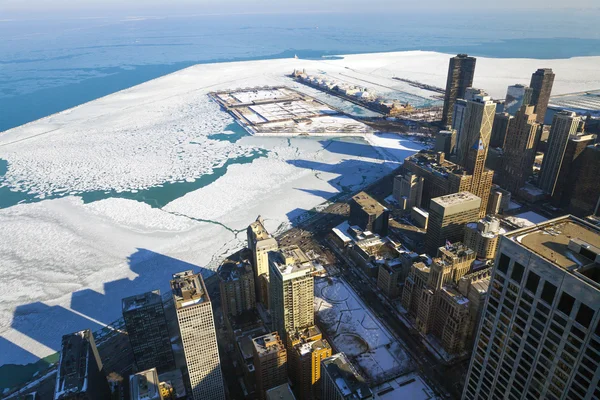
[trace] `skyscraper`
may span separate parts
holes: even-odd
[[[524,186],[527,180],[532,174],[535,160],[536,150],[541,134],[541,127],[536,121],[537,116],[534,112],[534,106],[523,106],[517,113],[506,137],[504,149],[504,157],[500,173],[504,188],[515,194]]]
[[[600,216],[600,186],[598,183],[598,171],[600,171],[600,144],[598,144],[588,146],[581,155],[576,160],[573,167],[577,177],[569,199],[568,211],[583,217],[584,216],[593,215]]]
[[[299,399],[311,400],[315,397],[316,391],[320,388],[321,370],[321,361],[326,358],[332,356],[332,350],[327,340],[323,339],[321,332],[316,325],[308,328],[295,331],[288,339],[288,345],[290,349],[288,353],[288,370]]]
[[[359,226],[364,230],[383,235],[383,236],[387,235],[389,220],[389,210],[365,192],[360,192],[352,197],[349,203],[350,207],[350,215],[349,220],[350,224]]]
[[[88,329],[62,336],[61,350],[54,395],[54,400],[74,400],[78,399],[99,400],[109,399],[111,394],[100,357],[91,331]]]
[[[466,160],[470,149],[477,145],[481,138],[485,148],[485,154],[487,157],[487,151],[490,141],[493,123],[495,115],[496,105],[485,92],[479,91],[473,94],[467,99],[464,117],[461,127],[452,125],[457,131],[457,164],[466,165]]]
[[[221,301],[224,314],[236,316],[256,307],[256,299],[253,268],[247,260],[237,261],[226,260],[217,270],[217,274],[219,278]]]
[[[175,368],[175,363],[168,329],[161,296],[158,290],[122,299],[122,312],[132,350],[134,355],[137,368],[142,371],[155,368],[161,373],[169,371]]]
[[[450,155],[454,153],[456,144],[456,130],[441,130],[436,136],[436,140],[434,150],[436,152],[444,152],[446,157],[450,157]]]
[[[593,144],[596,138],[596,135],[586,134],[582,132],[578,132],[578,134],[569,137],[562,163],[558,175],[554,193],[552,199],[553,205],[567,210],[568,205],[573,194],[574,186],[578,183],[581,172],[579,166],[585,166],[581,163],[577,162],[587,147]]]
[[[504,148],[506,137],[509,130],[510,126],[515,117],[507,113],[495,113],[494,119],[490,141],[490,147],[495,148],[497,147]]]
[[[186,362],[192,391],[193,399],[198,400],[210,399],[221,400],[225,399],[223,377],[222,377],[211,301],[201,276],[190,270],[174,274],[170,283]]]
[[[523,105],[530,105],[531,103],[533,93],[533,89],[529,87],[520,84],[516,84],[508,87],[505,101],[504,106],[504,111],[511,115],[515,115],[519,111]]]
[[[287,339],[288,334],[298,329],[314,326],[314,291],[313,264],[298,246],[282,247],[279,252],[273,252],[269,253],[270,273],[270,288],[271,314],[273,326],[282,338]]]
[[[430,206],[429,220],[426,237],[426,250],[432,255],[437,254],[437,249],[448,241],[453,242],[463,241],[464,233],[464,226],[469,222],[478,222],[481,199],[470,192],[461,192],[432,199]]]
[[[462,399],[589,399],[598,397],[598,367],[600,360],[600,256],[600,229],[575,217],[565,216],[530,227],[516,230],[501,237],[489,292],[482,315]]]
[[[554,116],[548,139],[547,149],[542,162],[538,186],[552,196],[554,192],[559,173],[563,160],[569,137],[576,134],[582,120],[574,112],[566,111],[561,111]]]
[[[477,253],[477,257],[481,259],[494,259],[495,257],[501,230],[500,225],[500,220],[492,216],[487,216],[476,223],[470,223],[465,226],[465,236],[464,243],[468,248],[472,249]]]
[[[400,206],[400,209],[406,213],[410,213],[411,209],[416,206],[417,207],[421,206],[424,179],[411,172],[408,172],[402,175],[397,175],[394,180],[393,191],[394,198]]]
[[[269,306],[269,270],[268,253],[277,249],[278,245],[277,241],[269,234],[264,225],[263,219],[259,216],[256,221],[251,224],[247,229],[247,236],[248,248],[253,252],[254,281],[256,290],[257,300],[267,307]]]
[[[256,378],[256,388],[258,399],[265,399],[267,390],[278,386],[287,383],[287,353],[284,345],[277,332],[273,332],[256,338],[252,340],[253,348],[253,359],[256,370],[255,374]]]
[[[469,150],[466,162],[466,168],[468,172],[472,173],[472,181],[468,191],[481,199],[479,214],[481,218],[485,216],[490,195],[493,177],[493,172],[485,168],[485,165],[487,153],[487,145],[485,145],[481,137],[480,140],[471,148]]]
[[[463,54],[459,54],[455,57],[451,58],[449,64],[442,120],[442,125],[447,126],[452,125],[452,117],[454,109],[454,104],[457,99],[463,98],[467,87],[472,87],[476,62],[476,58]]]
[[[537,70],[532,76],[530,86],[532,89],[531,104],[535,105],[535,112],[537,116],[536,122],[543,124],[544,122],[555,76],[551,68],[543,68]]]

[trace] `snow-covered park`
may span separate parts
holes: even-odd
[[[231,117],[208,98],[209,91],[268,85],[287,85],[350,112],[357,109],[285,77],[295,69],[305,68],[343,77],[348,81],[366,80],[402,91],[421,90],[391,78],[397,76],[443,87],[449,55],[429,51],[345,56],[337,59],[309,60],[289,59],[197,65],[5,132],[0,134],[0,272],[3,283],[0,290],[0,364],[26,364],[58,351],[61,335],[85,328],[97,329],[121,317],[120,298],[158,288],[165,292],[172,273],[191,268],[209,274],[224,256],[244,245],[246,225],[262,214],[270,231],[279,232],[289,227],[290,221],[341,192],[353,192],[393,170],[406,157],[421,149],[420,145],[393,134],[367,135],[363,138],[316,138],[255,137],[240,133]],[[554,94],[583,90],[600,85],[597,69],[599,57],[560,60],[478,59],[475,84],[502,98],[507,85],[526,81],[538,67],[552,67],[557,72]]]

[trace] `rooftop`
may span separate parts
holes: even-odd
[[[226,260],[218,267],[217,273],[221,281],[228,282],[239,280],[242,276],[253,273],[252,267],[249,261],[245,260],[237,262],[230,260]]]
[[[266,239],[271,238],[271,236],[268,232],[264,226],[264,222],[261,216],[259,216],[256,221],[252,223],[249,227],[252,231],[256,237],[256,240],[262,240]]]
[[[288,383],[286,383],[279,386],[273,388],[266,391],[266,400],[297,400],[293,393]]]
[[[371,397],[372,393],[364,379],[360,376],[352,364],[349,362],[344,353],[339,353],[323,360],[322,363],[332,381],[336,384],[339,390],[345,397],[345,399],[354,400],[366,399]]]
[[[459,291],[454,288],[450,286],[443,286],[442,290],[453,302],[459,305],[467,305],[469,302],[469,300],[463,296]]]
[[[122,299],[122,311],[124,312],[131,311],[136,309],[158,305],[158,304],[162,305],[162,299],[160,294],[160,290],[156,290],[137,295],[128,297]]]
[[[438,155],[436,152],[428,150],[421,150],[421,151],[407,158],[406,160],[413,163],[430,172],[442,177],[447,178],[449,174],[459,175],[466,175],[467,173],[462,166],[456,164],[444,159],[439,161]]]
[[[302,250],[296,245],[281,247],[278,252],[273,252],[269,253],[269,258],[283,276],[302,272],[312,272],[314,265]]]
[[[209,297],[200,274],[196,274],[191,270],[173,274],[173,280],[170,282],[175,305],[177,309],[198,304],[206,301],[210,301]]]
[[[381,204],[376,200],[365,192],[360,192],[351,198],[358,204],[368,213],[382,213],[385,211],[389,210]]]
[[[159,388],[159,380],[157,372],[155,368],[153,368],[148,370],[137,373],[130,376],[130,392],[132,400],[162,400]]]
[[[564,269],[595,285],[600,284],[600,228],[573,216],[566,216],[541,223],[534,226],[520,229],[506,234],[507,238],[517,242],[526,248],[559,268]]]
[[[442,207],[447,207],[456,205],[463,204],[470,202],[476,202],[480,204],[481,200],[478,196],[466,191],[462,191],[464,192],[460,192],[439,197],[432,199],[431,202],[437,204]]]
[[[256,338],[252,340],[253,345],[256,352],[259,356],[265,355],[274,352],[285,351],[285,348],[277,332],[273,332]]]

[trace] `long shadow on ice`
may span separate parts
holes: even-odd
[[[186,270],[192,270],[205,276],[209,276],[209,270],[196,265],[145,249],[137,249],[128,259],[129,268],[138,275],[132,279],[126,278],[104,283],[104,294],[88,289],[83,290],[73,293],[71,299],[71,311],[61,306],[52,306],[39,302],[18,306],[15,311],[11,327],[46,347],[56,351],[60,350],[61,339],[63,335],[85,329],[96,331],[113,322],[121,317],[121,302],[122,298],[142,293],[151,290],[160,289],[163,294],[169,291],[169,284],[172,274]],[[0,354],[7,355],[9,360],[23,360],[23,363],[34,362],[38,359],[22,348],[18,344],[3,340],[0,344]]]

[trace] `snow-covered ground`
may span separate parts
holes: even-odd
[[[331,285],[326,277],[315,282],[315,310],[318,319],[333,342],[334,347],[340,352],[344,352],[369,380],[373,382],[380,382],[397,376],[408,371],[412,367],[407,354],[387,330],[367,308],[349,286],[340,279],[334,277]]]
[[[286,228],[294,218],[341,192],[354,191],[394,169],[404,158],[422,148],[417,144],[390,134],[351,139],[246,137],[231,141],[210,136],[226,132],[233,119],[207,99],[208,91],[265,85],[287,85],[344,109],[365,112],[285,77],[295,69],[304,68],[321,71],[349,81],[362,82],[372,76],[376,84],[409,91],[405,84],[390,78],[398,76],[440,86],[444,85],[449,55],[429,52],[351,55],[340,59],[308,60],[290,59],[197,65],[0,134],[0,158],[8,163],[8,170],[0,178],[0,187],[21,191],[29,199],[24,204],[9,204],[0,209],[0,316],[0,364],[26,364],[58,351],[61,335],[85,328],[96,329],[120,317],[120,298],[156,288],[167,290],[170,274],[184,269],[213,270],[223,256],[243,245],[245,227],[261,213],[272,232]],[[598,57],[538,61],[478,58],[475,84],[502,98],[507,85],[526,81],[537,67],[553,67],[557,75],[553,93],[571,92],[600,86],[600,77],[597,73]],[[229,162],[226,172],[210,183],[179,195],[162,209],[138,201],[112,198],[113,193],[157,189],[170,182],[190,182],[202,180]],[[86,205],[77,194],[101,193],[111,192]],[[249,164],[230,162],[246,156],[256,157]],[[62,194],[73,194],[62,198],[47,199]]]

